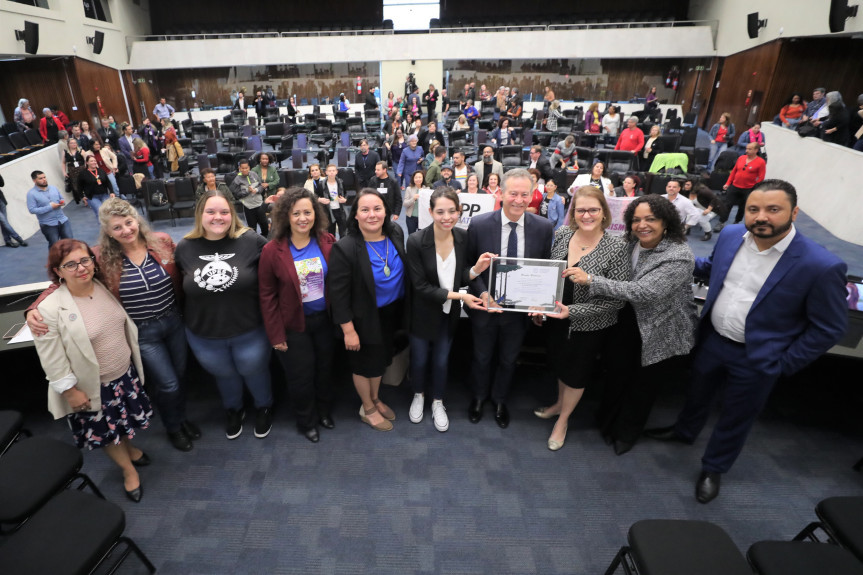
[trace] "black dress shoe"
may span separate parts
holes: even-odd
[[[483,400],[474,399],[471,403],[468,411],[469,421],[472,423],[478,423],[482,419],[483,413]]]
[[[174,448],[183,452],[187,452],[193,450],[193,445],[190,439],[182,429],[176,432],[168,432],[169,441]]]
[[[615,453],[619,456],[624,454],[628,452],[633,448],[634,444],[620,440],[614,440],[613,445]]]
[[[614,444],[614,439],[611,435],[611,434],[606,432],[602,432],[601,434],[602,438],[605,443],[605,444],[610,446]]]
[[[674,424],[672,426],[648,429],[643,432],[645,436],[655,440],[671,442],[678,442],[690,445],[694,442],[693,441],[685,439],[676,432]]]
[[[181,423],[181,429],[189,439],[194,440],[199,440],[202,436],[201,430],[193,423],[187,420]]]
[[[509,412],[505,404],[497,404],[495,414],[495,420],[499,427],[504,429],[508,427],[510,419]]]
[[[132,501],[136,503],[140,502],[143,494],[143,485],[140,483],[139,487],[130,491],[125,489],[126,496]]]
[[[721,474],[712,472],[703,471],[700,476],[696,484],[696,498],[698,502],[705,504],[713,500],[718,496],[720,488]]]
[[[318,430],[316,428],[312,428],[301,433],[305,436],[304,437],[313,443],[319,442],[320,438]]]
[[[334,422],[330,415],[322,415],[319,420],[319,424],[323,427],[327,429],[334,429]]]
[[[29,245],[26,241],[22,240],[21,240],[17,243],[21,246],[26,247]]]
[[[142,452],[142,455],[136,460],[132,460],[131,463],[136,467],[143,467],[151,465],[151,460],[146,453]]]

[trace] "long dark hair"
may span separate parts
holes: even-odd
[[[394,225],[391,219],[392,214],[389,206],[382,195],[373,188],[363,188],[357,193],[353,208],[347,220],[347,225],[348,233],[352,235],[361,235],[361,233],[356,215],[360,199],[367,195],[373,195],[381,200],[385,208],[385,219],[383,224],[382,231],[388,237],[392,235],[392,230]]]
[[[625,237],[628,242],[636,240],[632,232],[632,223],[635,210],[638,205],[645,203],[649,206],[653,216],[663,221],[666,225],[665,238],[671,241],[679,243],[684,243],[686,239],[684,232],[684,228],[677,210],[670,201],[658,194],[650,194],[638,197],[631,201],[624,213],[624,219],[626,227]]]
[[[294,206],[300,199],[307,199],[311,201],[315,218],[315,223],[311,231],[319,239],[327,232],[329,221],[328,217],[322,205],[315,194],[304,188],[296,187],[287,188],[286,193],[276,199],[272,212],[271,241],[279,241],[290,238],[291,234],[290,221],[290,216]]]

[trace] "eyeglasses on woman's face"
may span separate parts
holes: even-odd
[[[73,272],[77,271],[78,267],[81,266],[87,268],[91,267],[94,263],[94,259],[90,257],[84,257],[77,261],[70,261],[63,264],[59,267],[69,272]]]
[[[595,216],[599,214],[602,210],[601,208],[589,208],[585,209],[581,208],[576,208],[574,211],[577,216],[583,216],[587,214],[591,216]]]

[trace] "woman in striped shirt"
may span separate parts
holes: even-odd
[[[98,212],[101,225],[99,244],[94,250],[108,289],[118,298],[138,329],[138,339],[143,367],[149,382],[154,384],[155,401],[171,443],[178,450],[189,451],[193,448],[192,441],[201,437],[200,429],[186,419],[186,402],[182,379],[186,370],[187,348],[183,322],[180,314],[181,276],[174,262],[174,243],[169,235],[152,231],[133,206],[117,197],[105,201]],[[28,312],[28,324],[36,336],[48,330],[36,310]]]

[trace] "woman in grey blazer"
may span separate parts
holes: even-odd
[[[620,362],[631,362],[631,377],[610,380],[606,386],[598,414],[603,437],[613,445],[618,456],[630,450],[643,430],[661,383],[685,369],[687,356],[694,344],[697,313],[691,290],[694,258],[683,233],[683,226],[675,207],[666,199],[655,194],[636,198],[630,203],[624,215],[629,252],[633,263],[633,277],[631,281],[615,281],[604,277],[592,275],[579,268],[567,271],[575,283],[589,286],[591,295],[612,297],[629,303],[621,313],[617,324]],[[637,358],[640,347],[640,369]]]

